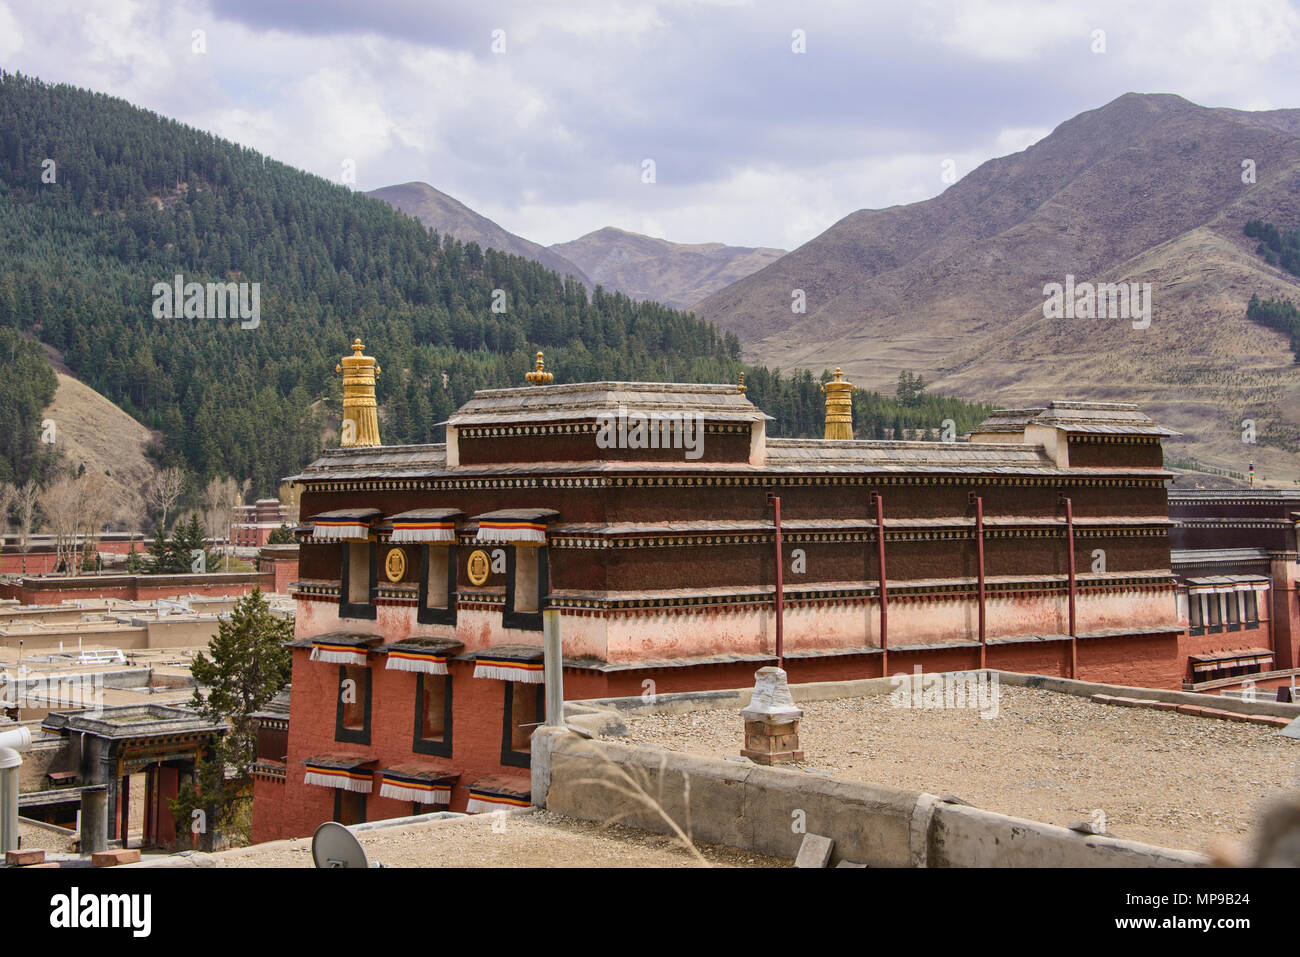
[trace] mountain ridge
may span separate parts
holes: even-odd
[[[1248,322],[1243,313],[1251,292],[1300,300],[1300,281],[1263,262],[1241,228],[1254,217],[1285,224],[1300,224],[1300,136],[1300,111],[1270,111],[1264,118],[1201,107],[1173,94],[1127,94],[1059,124],[1048,136],[1019,153],[988,160],[938,196],[907,206],[855,211],[783,258],[696,304],[696,315],[740,335],[746,359],[797,369],[839,364],[862,385],[879,388],[905,369],[925,374],[934,389],[1012,404],[1064,395],[1145,401],[1168,418],[1206,462],[1239,467],[1241,418],[1256,418],[1274,445],[1249,449],[1275,471],[1297,472],[1292,452],[1300,439],[1297,371],[1284,336]],[[1090,327],[1042,318],[1043,287],[1070,274],[1078,281],[1152,281],[1155,319],[1146,341],[1126,321],[1095,320]],[[807,313],[794,315],[789,308],[793,289],[806,291]],[[1253,159],[1257,182],[1243,182],[1243,159]],[[1051,374],[1053,365],[1067,366],[1067,375]]]

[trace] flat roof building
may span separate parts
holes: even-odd
[[[965,442],[784,439],[767,436],[768,417],[735,385],[601,382],[479,391],[449,420],[444,444],[394,447],[359,443],[328,451],[290,481],[301,484],[300,555],[292,691],[283,754],[264,754],[255,788],[254,840],[304,835],[329,817],[349,822],[410,814],[414,807],[477,810],[528,803],[529,736],[541,717],[542,610],[558,613],[567,698],[609,697],[746,686],[755,668],[780,661],[794,683],[985,666],[1176,689],[1183,679],[1178,641],[1186,626],[1176,600],[1161,441],[1172,434],[1128,404],[1071,402],[996,413]]]

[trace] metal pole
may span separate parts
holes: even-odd
[[[883,496],[877,492],[871,492],[871,500],[875,505],[879,572],[880,644],[882,652],[882,676],[888,676],[887,582],[885,550],[885,532],[883,506]]]
[[[1067,546],[1068,552],[1068,617],[1071,646],[1070,679],[1077,679],[1077,639],[1076,616],[1076,568],[1072,502],[1070,498],[1062,496],[1066,511]]]
[[[977,552],[978,627],[980,646],[979,668],[984,670],[987,666],[986,659],[986,603],[985,564],[983,530],[983,499],[972,491],[969,498],[975,505],[975,529]]]
[[[547,608],[543,610],[545,725],[552,727],[562,727],[564,723],[563,711],[564,705],[562,675],[562,646],[559,615],[559,609]]]
[[[776,580],[775,602],[776,622],[776,645],[775,650],[778,668],[784,669],[783,638],[783,567],[781,513],[781,498],[770,492],[767,494],[768,504],[774,508]]]

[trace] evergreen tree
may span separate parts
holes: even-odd
[[[286,643],[293,639],[293,623],[273,616],[260,590],[256,588],[236,604],[229,618],[220,622],[218,632],[209,645],[210,657],[201,652],[195,656],[191,671],[196,685],[190,705],[208,721],[225,721],[230,728],[196,766],[197,785],[184,780],[170,809],[180,825],[193,820],[196,809],[207,826],[200,829],[201,844],[210,850],[215,831],[230,839],[247,841],[247,814],[241,813],[250,798],[252,766],[257,756],[256,722],[251,716],[263,708],[289,681],[292,661]]]

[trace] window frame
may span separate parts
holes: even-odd
[[[1259,592],[1255,589],[1244,589],[1243,598],[1246,610],[1243,620],[1248,626],[1257,627],[1259,624]]]
[[[1189,592],[1188,601],[1189,634],[1194,635],[1200,635],[1204,633],[1205,626],[1204,621],[1205,615],[1201,592]],[[1195,615],[1191,612],[1195,608]]]
[[[438,545],[425,544],[420,552],[419,571],[419,587],[417,607],[417,622],[423,624],[455,625],[457,620],[457,605],[458,559],[456,544]],[[441,608],[428,606],[429,591],[428,584],[431,551],[436,548],[445,550],[447,562],[447,607]]]
[[[502,766],[531,768],[531,748],[527,751],[514,751],[512,739],[514,727],[513,708],[514,686],[518,684],[526,684],[537,689],[536,723],[538,727],[545,721],[545,698],[544,687],[541,683],[503,682],[504,690],[503,727],[501,761]]]
[[[372,726],[372,708],[373,670],[368,666],[357,666],[339,665],[339,676],[336,688],[336,715],[335,738],[337,742],[369,745]],[[346,728],[343,723],[345,708],[341,693],[342,683],[348,676],[347,671],[349,667],[359,668],[364,667],[366,674],[363,710],[363,726],[359,729]]]
[[[440,675],[417,673],[412,751],[419,754],[444,757],[452,757],[453,700],[452,675]],[[424,678],[440,678],[444,679],[444,704],[443,735],[441,740],[437,741],[422,737],[424,706]]]
[[[374,540],[366,543],[346,541],[341,543],[341,567],[339,609],[339,617],[369,620],[377,620],[377,608],[375,604],[378,580],[377,553],[377,544]],[[350,602],[351,550],[354,545],[368,544],[368,557],[369,561],[367,603]]]
[[[543,612],[549,592],[549,563],[546,545],[512,545],[507,548],[506,567],[506,591],[502,622],[504,628],[531,631],[543,631]],[[537,550],[537,612],[521,612],[515,610],[517,566],[517,552],[519,548],[528,548]]]

